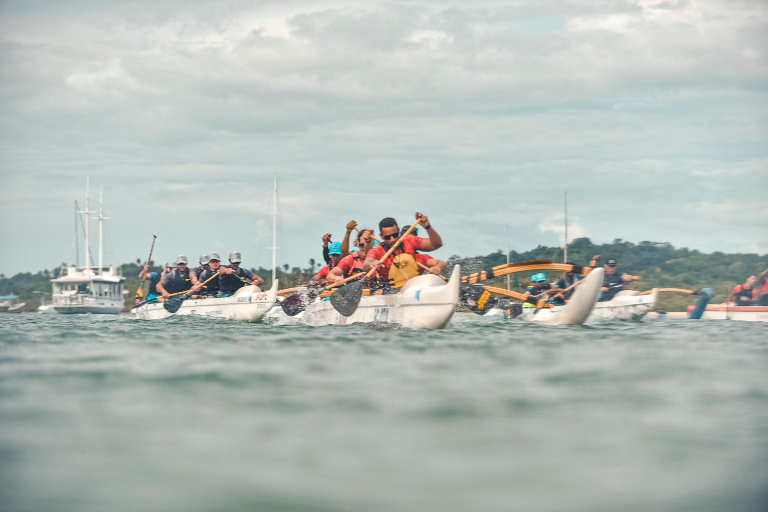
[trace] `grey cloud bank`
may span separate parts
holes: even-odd
[[[72,200],[83,197],[86,176],[103,185],[115,262],[144,257],[153,233],[159,235],[159,260],[183,253],[242,251],[248,266],[268,265],[270,180],[274,172],[281,178],[282,235],[280,262],[303,267],[310,257],[319,259],[319,236],[328,230],[340,236],[351,217],[371,226],[388,214],[404,220],[418,210],[428,213],[447,241],[439,256],[480,254],[507,247],[506,225],[513,249],[560,243],[562,189],[568,188],[575,233],[601,241],[614,239],[666,241],[707,251],[768,251],[768,143],[767,79],[768,7],[764,2],[431,2],[422,4],[350,2],[156,2],[119,4],[77,1],[65,3],[3,3],[0,7],[0,207],[3,220],[0,270],[6,274],[52,267],[72,256]]]

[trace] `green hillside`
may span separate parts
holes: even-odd
[[[630,284],[632,289],[645,290],[655,287],[675,287],[693,289],[709,287],[716,291],[712,303],[722,302],[735,285],[743,282],[750,273],[758,274],[768,267],[768,255],[748,254],[704,253],[686,248],[675,248],[669,243],[643,242],[636,244],[618,239],[608,244],[594,244],[587,238],[578,238],[569,245],[568,260],[586,266],[594,255],[600,254],[604,263],[608,258],[617,258],[620,271],[643,276],[642,282]],[[57,277],[58,269],[30,273],[20,273],[10,278],[0,273],[0,295],[17,294],[27,305],[27,311],[34,311],[40,305],[40,295],[34,291],[51,292],[50,279]],[[452,256],[448,261],[451,266],[456,263],[460,263],[465,274],[506,263],[507,255],[500,250],[484,256],[468,257]],[[307,282],[316,269],[313,261],[312,265],[306,268],[282,266],[276,274],[282,288],[294,286]],[[510,262],[544,258],[550,258],[557,262],[563,262],[563,247],[539,246],[529,251],[510,253]],[[126,278],[126,288],[130,293],[126,297],[126,309],[132,305],[134,293],[139,285],[138,274],[141,268],[138,263],[129,263],[121,266],[123,274]],[[663,294],[658,307],[670,311],[684,311],[686,306],[694,302],[695,297],[679,294]],[[263,268],[252,269],[266,280],[265,287],[271,286],[271,270]],[[517,274],[517,285],[523,290],[527,287],[530,273]],[[507,278],[501,277],[488,282],[499,286],[505,286]],[[548,279],[552,281],[560,278],[560,272],[548,274]]]

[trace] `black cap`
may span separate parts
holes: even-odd
[[[617,264],[617,263],[616,259],[610,258],[612,259],[608,259],[606,263],[607,266],[616,266]]]

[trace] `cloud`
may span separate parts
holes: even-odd
[[[751,191],[764,190],[768,184],[766,85],[768,77],[768,6],[762,2],[600,0],[595,2],[525,1],[503,5],[493,2],[386,3],[302,1],[258,3],[145,2],[117,5],[88,1],[0,5],[0,215],[24,215],[25,225],[3,224],[0,266],[5,273],[49,267],[63,258],[45,249],[45,241],[71,231],[70,202],[81,195],[86,174],[105,186],[117,260],[135,259],[148,233],[164,229],[162,243],[172,251],[207,252],[209,239],[256,255],[267,242],[263,235],[273,173],[280,175],[286,257],[298,263],[318,255],[317,238],[327,230],[339,232],[351,217],[372,226],[385,215],[410,216],[417,210],[427,211],[446,239],[445,254],[478,254],[506,246],[506,225],[514,249],[558,243],[562,190],[568,188],[575,226],[595,239],[659,240],[706,250],[725,250],[742,244],[766,252],[738,208],[722,210],[716,223],[700,205],[740,205]],[[19,261],[8,247],[22,249],[33,257]],[[749,207],[749,219],[763,219],[761,210]]]

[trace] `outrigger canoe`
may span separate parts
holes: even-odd
[[[269,291],[262,291],[259,287],[250,285],[239,289],[233,296],[220,298],[192,299],[186,299],[176,313],[169,313],[164,307],[163,303],[147,303],[134,308],[131,312],[141,319],[157,320],[180,315],[193,315],[213,318],[228,319],[252,322],[261,321],[264,316],[275,304],[278,287],[278,282],[276,279]]]
[[[603,280],[604,270],[599,267],[589,272],[582,283],[577,287],[566,305],[549,308],[533,308],[523,307],[521,312],[516,318],[526,321],[554,325],[583,325],[593,312],[599,298]]]
[[[741,321],[764,322],[768,322],[768,307],[764,306],[739,306],[731,305],[727,304],[711,305],[707,305],[700,318],[704,320],[732,320]]]
[[[363,295],[356,311],[349,317],[344,316],[334,309],[329,300],[319,300],[309,305],[298,320],[302,323],[311,326],[334,325],[343,325],[357,323],[375,323],[396,324],[406,328],[425,329],[441,329],[446,327],[453,315],[459,299],[460,266],[456,264],[450,278],[447,282],[432,274],[421,275],[411,278],[396,294],[376,295]]]

